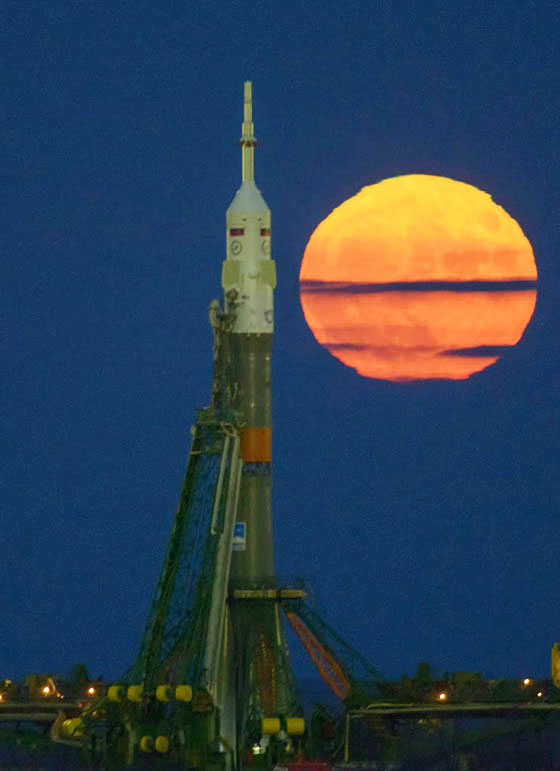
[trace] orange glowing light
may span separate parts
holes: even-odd
[[[424,175],[410,175],[392,178],[366,188],[334,210],[314,231],[306,247],[300,274],[301,299],[305,318],[318,342],[340,360],[366,377],[403,381],[438,378],[464,379],[496,362],[503,350],[518,343],[535,307],[537,271],[531,246],[516,221],[485,193],[472,186],[446,178]]]
[[[45,695],[49,695],[51,691],[50,687],[48,685],[44,685],[42,689],[42,693]]]
[[[527,686],[531,684],[531,682],[530,678],[524,678],[523,683],[524,686]]]
[[[441,692],[438,697],[440,701],[445,701],[447,698],[447,693],[443,692]]]
[[[90,695],[94,695],[96,691],[94,687],[92,686],[90,686],[87,691],[88,694]]]

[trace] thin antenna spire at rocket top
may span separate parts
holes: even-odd
[[[254,125],[252,121],[252,85],[251,81],[245,81],[244,86],[244,120],[242,124],[242,135],[239,143],[242,149],[242,182],[250,182],[254,181],[254,148],[256,144],[256,139],[254,135]]]

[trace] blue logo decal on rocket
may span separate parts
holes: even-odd
[[[233,539],[232,544],[232,549],[235,551],[244,551],[246,548],[246,522],[237,522],[234,527]]]

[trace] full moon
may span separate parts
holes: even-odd
[[[518,223],[486,193],[469,184],[442,177],[427,175],[407,175],[387,179],[365,188],[332,211],[313,232],[306,247],[300,271],[301,302],[306,321],[318,342],[339,360],[365,377],[401,382],[434,379],[463,380],[495,363],[502,352],[514,346],[520,339],[535,309],[537,271],[531,246]]]

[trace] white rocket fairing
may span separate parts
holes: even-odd
[[[226,307],[234,308],[236,318],[233,332],[243,334],[271,334],[274,328],[273,291],[276,285],[276,266],[271,257],[271,213],[254,181],[254,148],[256,144],[252,119],[252,83],[247,81],[244,85],[244,119],[240,144],[242,148],[242,183],[226,213],[226,249],[227,259],[223,262],[222,283],[226,299]]]

